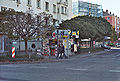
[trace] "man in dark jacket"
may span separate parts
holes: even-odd
[[[60,50],[61,46],[60,48],[60,43],[57,48],[57,55],[56,60],[59,56],[60,54],[61,56]]]
[[[65,49],[63,43],[61,47],[62,49],[62,59],[63,57],[67,58],[66,54],[65,53]]]

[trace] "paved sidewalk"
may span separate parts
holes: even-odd
[[[79,58],[84,58],[89,57],[94,55],[103,54],[108,52],[110,51],[108,51],[104,50],[106,51],[101,51],[92,53],[78,54],[77,54],[71,56],[67,59],[63,58],[64,59],[56,59],[56,57],[54,56],[45,56],[44,55],[45,59],[38,61],[26,62],[28,61],[24,62],[0,62],[0,64],[26,64],[30,63],[28,64],[39,63],[43,63],[56,62],[62,62],[62,61],[74,59]]]
[[[52,62],[57,61],[58,61],[62,60],[60,61],[73,59],[80,58],[84,58],[89,57],[95,55],[103,54],[111,51],[112,50],[105,50],[103,51],[102,51],[91,53],[78,54],[72,55],[67,59],[63,58],[64,59],[56,59],[56,57],[54,56],[47,57],[45,58],[50,60],[48,61],[54,61]]]
[[[91,53],[79,54],[71,56],[70,59],[78,58],[82,58],[89,57],[95,55],[103,54],[111,51],[112,50],[105,50],[103,51],[102,51]]]

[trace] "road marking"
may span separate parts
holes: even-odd
[[[110,70],[110,72],[115,72],[120,73],[120,70]]]
[[[120,54],[119,54],[115,56],[120,56]]]
[[[0,65],[0,66],[5,67],[20,67],[17,65]]]
[[[117,58],[113,58],[111,59],[115,59]]]
[[[29,68],[38,68],[45,69],[49,67],[44,67],[34,66]]]
[[[89,69],[85,69],[77,68],[66,68],[66,69],[78,71],[85,71]]]
[[[47,67],[37,67],[40,68],[49,68]]]

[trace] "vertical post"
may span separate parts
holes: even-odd
[[[11,48],[10,50],[11,47],[10,44],[11,46],[11,41],[9,37],[9,50],[8,48],[9,52],[8,50],[9,53],[8,54],[10,55]]]
[[[58,52],[58,35],[59,31],[58,28],[59,28],[59,24],[60,23],[56,22],[55,25],[57,32],[57,54]]]
[[[19,56],[20,54],[20,36],[19,38]]]
[[[59,30],[57,28],[57,54],[58,52],[58,36]]]
[[[69,59],[69,53],[68,52],[69,48],[69,44],[68,41],[69,37],[68,30],[67,31],[67,36],[68,34],[67,41],[67,55]]]
[[[15,58],[15,47],[12,47],[12,58]]]

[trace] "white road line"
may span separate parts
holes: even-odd
[[[40,68],[49,68],[47,67],[37,67]]]
[[[120,56],[120,54],[119,54],[115,56]]]
[[[33,66],[29,68],[38,68],[45,69],[49,67],[41,67],[37,66]]]
[[[0,65],[2,67],[19,67],[19,65]]]
[[[113,72],[120,73],[120,70],[110,70],[108,71]]]
[[[111,59],[115,59],[117,58],[113,58]]]
[[[77,68],[66,68],[66,69],[70,70],[81,71],[85,71],[89,69],[85,69]]]

